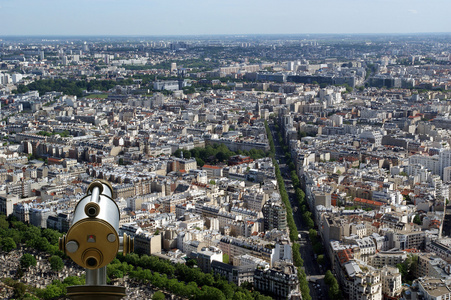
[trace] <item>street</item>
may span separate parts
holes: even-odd
[[[328,291],[327,285],[324,282],[324,275],[326,270],[319,266],[316,260],[312,245],[309,238],[308,227],[303,223],[301,211],[299,209],[295,211],[295,209],[298,205],[290,176],[290,170],[286,163],[284,152],[282,146],[280,146],[277,133],[273,125],[268,124],[274,141],[275,149],[275,158],[279,163],[279,168],[284,180],[285,187],[288,194],[291,206],[293,210],[293,216],[299,233],[301,237],[297,242],[300,246],[301,257],[304,261],[304,269],[309,281],[310,294],[313,299],[329,299],[327,291]]]

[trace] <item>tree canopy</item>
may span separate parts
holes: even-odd
[[[27,269],[31,266],[36,266],[37,262],[35,257],[32,255],[28,253],[24,253],[21,258],[20,261],[20,265],[23,269]]]
[[[54,255],[49,258],[49,260],[51,269],[55,271],[61,271],[63,269],[64,265],[63,260],[58,256]]]
[[[265,157],[268,155],[262,150],[252,149],[248,151],[243,151],[239,150],[235,152],[230,150],[223,144],[215,144],[211,145],[208,145],[204,148],[197,147],[191,150],[187,150],[177,149],[173,155],[180,158],[183,152],[183,157],[188,159],[192,157],[196,159],[198,166],[202,167],[205,163],[214,165],[214,164],[227,162],[230,157],[236,155],[242,155],[249,156],[253,159],[256,159]]]

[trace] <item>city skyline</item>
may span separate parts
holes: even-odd
[[[451,299],[451,100],[451,33],[419,34],[220,34],[181,36],[81,36],[81,29],[77,36],[0,36],[0,250],[2,278],[1,299],[48,299],[71,297],[72,291],[89,292],[93,270],[82,276],[86,266],[97,270],[107,265],[108,283],[98,275],[102,288],[125,292],[123,300],[175,298],[231,300],[239,298],[250,300],[298,299],[404,300],[410,296]],[[104,235],[93,223],[99,221],[110,229]],[[25,17],[26,22],[7,22],[7,26],[34,23]],[[115,258],[121,244],[125,253]],[[35,11],[37,16],[56,14]]]
[[[136,36],[238,34],[375,34],[449,32],[451,22],[446,15],[451,9],[451,2],[442,0],[433,0],[425,7],[422,1],[386,0],[367,1],[355,0],[343,0],[337,1],[327,0],[310,3],[287,0],[281,2],[271,1],[248,1],[244,2],[232,1],[225,3],[213,3],[202,0],[192,1],[189,5],[175,0],[162,2],[139,0],[134,1],[112,0],[79,1],[75,2],[47,0],[42,1],[18,0],[20,1],[0,0],[0,17],[8,26],[2,26],[0,36],[79,35]]]

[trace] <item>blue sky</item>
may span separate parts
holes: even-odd
[[[451,0],[272,0],[221,0],[81,0],[73,1],[65,0],[0,0],[0,36],[15,35],[187,35],[210,34],[292,34],[315,33],[394,33],[451,32]]]

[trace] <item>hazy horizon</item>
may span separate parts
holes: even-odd
[[[32,34],[28,35],[24,34],[6,35],[0,35],[0,37],[12,38],[19,37],[17,38],[27,37],[52,38],[63,37],[76,38],[80,37],[97,38],[126,38],[167,37],[242,37],[265,36],[305,36],[377,36],[385,35],[388,36],[407,36],[411,35],[418,36],[426,35],[430,34],[435,35],[451,35],[451,31],[448,32],[419,32],[397,33],[388,33],[384,32],[374,33],[294,33],[290,34],[284,33],[273,33],[269,34],[263,33],[256,33],[236,34],[232,33],[224,34],[176,34],[156,35],[147,34],[149,35],[126,34],[121,35],[107,34],[97,34],[93,35],[85,34],[56,34],[52,35],[36,34]]]
[[[231,35],[285,35],[326,34],[330,35],[351,34],[412,34],[449,33],[451,29],[451,21],[448,16],[451,6],[451,0],[431,0],[426,4],[421,0],[320,0],[313,2],[290,0],[271,1],[267,0],[230,1],[222,2],[199,0],[188,2],[177,0],[158,1],[146,0],[81,0],[77,1],[59,0],[0,0],[0,17],[4,23],[0,30],[0,36],[180,36]]]

